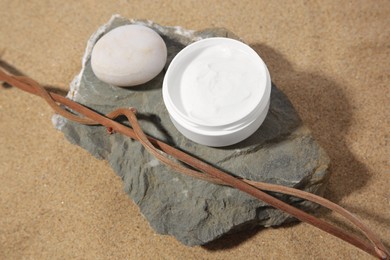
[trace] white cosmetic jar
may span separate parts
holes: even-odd
[[[185,137],[199,144],[215,147],[221,147],[235,144],[247,138],[255,132],[263,122],[269,109],[271,88],[271,79],[266,65],[257,53],[249,46],[235,39],[217,37],[200,40],[187,46],[176,55],[170,64],[165,75],[162,92],[164,102],[173,124]]]

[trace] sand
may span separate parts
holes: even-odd
[[[86,42],[90,35],[114,13],[130,18],[145,18],[164,25],[179,25],[189,29],[202,29],[210,27],[226,27],[238,35],[255,49],[266,61],[273,80],[288,96],[306,124],[311,128],[315,137],[328,153],[332,161],[332,171],[325,197],[342,205],[362,218],[390,247],[390,88],[390,1],[145,1],[46,1],[0,0],[0,57],[2,64],[10,65],[44,85],[54,87],[58,93],[65,93],[72,78],[79,72]],[[369,255],[307,224],[302,223],[279,228],[257,229],[223,238],[205,247],[186,247],[171,237],[155,234],[137,208],[123,191],[122,182],[104,161],[98,160],[79,147],[69,144],[51,124],[52,111],[43,100],[12,88],[0,88],[0,259],[236,259],[368,259]],[[340,222],[338,218],[326,211],[319,211],[318,216]],[[342,221],[341,226],[348,228]]]

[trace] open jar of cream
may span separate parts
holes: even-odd
[[[172,121],[175,126],[184,136],[197,143],[215,147],[232,145],[245,139],[255,132],[263,122],[268,111],[270,101],[271,81],[268,70],[264,62],[252,48],[242,42],[228,38],[217,38],[204,39],[191,44],[178,53],[172,61],[166,73],[163,84],[163,99]]]

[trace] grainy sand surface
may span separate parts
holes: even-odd
[[[332,161],[332,173],[325,196],[359,215],[390,246],[390,1],[108,1],[89,0],[81,1],[48,1],[0,0],[0,59],[44,85],[54,87],[65,93],[71,80],[80,70],[82,57],[87,40],[94,31],[116,13],[126,17],[150,19],[163,25],[179,25],[189,29],[202,29],[210,27],[226,27],[238,35],[260,53],[268,65],[273,80],[289,97],[304,121],[312,130],[315,137],[328,153]],[[171,237],[155,234],[137,208],[123,191],[122,183],[105,161],[99,161],[82,149],[69,143],[51,124],[52,109],[40,99],[13,88],[0,88],[0,259],[350,259],[370,259],[369,255],[307,224],[298,224],[280,228],[258,229],[226,237],[206,247],[185,247]],[[345,226],[338,218],[326,211],[320,211],[319,215]]]

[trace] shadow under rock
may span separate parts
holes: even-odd
[[[344,197],[365,186],[370,178],[370,173],[365,165],[358,161],[349,150],[346,141],[346,137],[353,113],[352,109],[340,85],[336,82],[322,75],[308,71],[299,71],[295,70],[291,63],[281,54],[272,48],[263,44],[256,44],[252,46],[259,54],[268,66],[273,82],[288,96],[299,112],[299,116],[303,119],[303,124],[307,125],[312,132],[314,136],[330,157],[332,164],[332,173],[324,196],[332,201],[337,203]],[[238,246],[246,240],[254,236],[265,228],[259,227],[256,227],[234,234],[228,234],[203,246],[206,249],[211,251],[222,250]],[[369,219],[373,218],[379,221],[384,220],[363,210],[356,209],[355,212]],[[280,95],[283,100],[285,95],[273,87],[272,95]],[[300,119],[292,123],[290,127],[297,127],[302,123]],[[286,223],[281,227],[290,227],[296,225],[296,223]],[[318,216],[328,212],[321,210],[314,214]],[[249,137],[248,142],[260,141],[262,140],[250,140]],[[246,141],[240,144],[240,146],[246,146]],[[261,136],[250,137],[253,138],[261,138]],[[280,135],[275,135],[278,140]],[[272,106],[270,112],[272,117]],[[266,126],[267,119],[264,122]]]
[[[249,239],[253,237],[267,228],[259,226],[256,226],[239,232],[230,234],[230,233],[226,234],[221,237],[202,246],[205,250],[212,251],[224,250],[233,248],[237,247]],[[270,227],[268,228],[276,229],[280,229],[289,228],[301,224],[293,220],[292,221],[284,224],[280,226]]]
[[[157,89],[161,89],[162,87],[164,77],[166,70],[165,72],[165,67],[158,75],[151,80],[147,82],[140,85],[133,86],[129,87],[121,87],[122,89],[137,92],[142,92],[151,91]]]
[[[265,228],[263,227],[258,227],[260,226],[245,230],[232,234],[228,233],[219,238],[204,245],[201,247],[209,251],[216,251],[229,249],[237,247],[244,242],[253,237],[259,232],[260,232]]]
[[[330,157],[332,168],[332,173],[324,196],[337,203],[344,197],[365,186],[369,180],[371,174],[365,165],[357,160],[353,154],[349,151],[346,141],[346,137],[353,116],[353,112],[348,100],[343,91],[342,86],[333,80],[319,74],[308,71],[301,71],[295,70],[292,64],[280,53],[267,45],[261,44],[256,44],[252,46],[264,60],[268,67],[273,81],[290,99],[298,111],[305,124],[311,129],[313,135]]]

